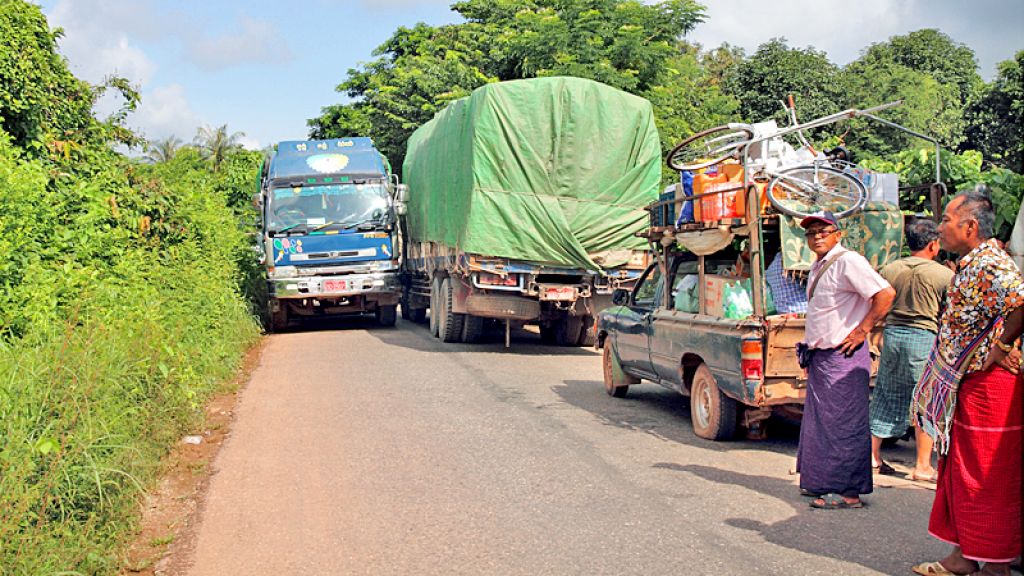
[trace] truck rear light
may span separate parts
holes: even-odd
[[[741,368],[743,376],[745,380],[761,380],[763,377],[763,352],[761,339],[759,338],[744,338],[741,345]]]
[[[509,274],[504,276],[486,272],[478,272],[478,283],[482,285],[513,287],[518,286],[518,279],[517,274]]]

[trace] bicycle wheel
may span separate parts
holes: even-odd
[[[801,218],[816,212],[830,211],[838,218],[844,218],[862,210],[867,200],[867,191],[864,185],[856,178],[842,171],[829,167],[815,164],[792,167],[774,174],[767,188],[768,199],[776,210],[784,214]]]
[[[668,167],[676,171],[691,170],[699,170],[719,163],[732,156],[738,156],[742,149],[753,136],[753,131],[745,124],[728,124],[705,130],[697,133],[684,140],[671,150],[667,156],[666,161]]]

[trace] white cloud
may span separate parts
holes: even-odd
[[[188,143],[193,139],[197,128],[202,122],[200,117],[193,111],[189,105],[185,90],[181,85],[173,84],[166,86],[156,87],[144,94],[137,110],[128,120],[129,125],[140,132],[148,139],[153,140],[162,139],[173,135]]]
[[[241,136],[243,137],[238,138],[238,142],[247,150],[258,150],[262,148],[260,141],[258,139],[246,136]]]
[[[189,43],[188,54],[192,61],[206,70],[219,70],[239,65],[254,63],[286,62],[292,59],[292,54],[285,40],[270,23],[243,17],[239,21],[240,29],[237,33],[202,39],[197,39]]]
[[[105,0],[60,0],[48,16],[51,26],[61,26],[65,32],[64,38],[59,41],[60,52],[67,58],[74,73],[83,79],[93,83],[99,83],[109,75],[123,76],[136,84],[146,84],[156,72],[157,66],[143,50],[130,41],[127,30],[138,30],[145,34],[154,34],[154,30],[146,23],[150,20],[141,5],[126,5],[124,12]]]

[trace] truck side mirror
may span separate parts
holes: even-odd
[[[257,192],[257,193],[253,194],[251,198],[253,206],[259,210],[262,206],[262,198],[263,198],[261,193]]]
[[[627,290],[622,288],[618,288],[613,291],[612,296],[612,304],[619,306],[626,305],[629,301],[630,296],[630,292]]]
[[[401,204],[405,204],[408,200],[408,185],[404,184],[398,184],[396,187],[395,201]]]

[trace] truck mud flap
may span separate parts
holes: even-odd
[[[466,297],[466,313],[476,316],[490,318],[520,320],[527,321],[537,319],[541,315],[540,303],[535,300],[530,300],[515,296],[483,294],[471,294]]]

